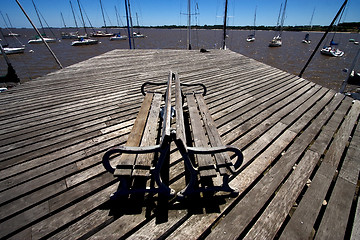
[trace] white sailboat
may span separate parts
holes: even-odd
[[[303,40],[302,39],[302,43],[310,44],[311,43],[310,36],[309,32],[307,33],[306,34]],[[315,10],[315,8],[314,8],[310,21],[310,31],[312,28],[312,22]]]
[[[82,12],[79,0],[77,0],[81,16],[81,17],[83,24],[85,32],[85,37],[81,37],[77,40],[72,42],[71,46],[78,46],[91,45],[98,44],[98,40],[87,38],[87,32],[85,23]]]
[[[284,24],[286,8],[287,4],[287,0],[285,0],[284,8],[282,10],[282,5],[281,3],[280,10],[278,18],[277,25],[279,28],[279,33],[274,37],[273,38],[270,42],[268,46],[271,47],[281,47],[282,45],[282,38],[283,24]],[[280,25],[279,27],[279,22],[280,16],[281,15]],[[281,14],[282,11],[282,16]]]
[[[254,29],[252,34],[248,35],[247,39],[245,40],[248,42],[254,42],[255,40],[255,32],[256,18],[256,13],[257,7],[255,8],[254,21]]]
[[[46,36],[45,32],[40,16],[37,8],[33,0],[32,1],[33,5],[35,9],[37,15],[41,26],[43,31],[42,37],[38,36],[35,36],[35,38],[28,41],[28,44],[32,44],[41,43],[44,41],[48,43],[52,43],[56,42],[56,40],[55,38],[51,38]]]
[[[328,46],[324,46],[320,51],[320,53],[327,56],[336,57],[342,57],[344,54],[344,52],[337,48],[338,43],[336,42],[334,42],[335,34],[336,36],[336,31],[334,31],[332,38],[330,41],[330,43]],[[342,14],[338,20],[337,24],[335,25],[335,29],[341,20]],[[342,11],[343,14],[345,8],[343,8]]]
[[[110,37],[115,35],[112,33],[108,33],[107,28],[106,22],[105,18],[102,4],[101,0],[100,1],[100,5],[103,19],[105,30],[106,31],[98,31],[94,33],[91,34],[91,36],[96,37]]]
[[[24,53],[25,49],[25,47],[4,47],[5,54],[9,55],[10,54],[17,54]]]

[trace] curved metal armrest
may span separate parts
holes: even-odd
[[[145,91],[145,86],[148,85],[154,85],[156,86],[167,85],[167,81],[162,83],[149,82],[145,82],[141,87],[141,91],[144,96],[145,96],[146,92]]]
[[[242,153],[237,147],[229,145],[224,145],[226,146],[214,147],[187,147],[187,149],[189,153],[198,154],[213,154],[226,152],[228,151],[233,152],[236,154],[237,158],[235,164],[233,164],[236,170],[237,169],[241,166],[241,165],[243,161],[243,155]]]
[[[109,159],[113,154],[118,153],[138,154],[143,154],[155,152],[159,152],[161,149],[161,145],[155,145],[153,146],[134,147],[126,146],[118,146],[111,149],[107,151],[104,155],[102,159],[102,163],[105,169],[109,172],[113,174],[115,172],[115,168],[112,167],[109,161]]]
[[[180,83],[180,86],[184,86],[188,87],[195,86],[199,86],[203,88],[203,92],[202,95],[205,96],[207,92],[206,86],[205,85],[200,83],[194,84],[192,84]],[[196,92],[194,93],[198,93],[200,92]]]

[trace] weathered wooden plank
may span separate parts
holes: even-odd
[[[157,135],[159,123],[160,110],[160,106],[162,98],[162,94],[154,94],[154,98],[153,101],[148,118],[148,122],[146,125],[143,136],[140,146],[152,146],[156,145]],[[132,175],[135,176],[149,176],[150,172],[149,172],[152,165],[152,161],[154,160],[155,153],[150,153],[148,154],[142,154],[137,156],[135,168]],[[137,168],[138,165],[141,168]],[[147,169],[143,168],[146,167]]]
[[[245,239],[253,239],[257,238],[262,239],[273,239],[283,223],[285,219],[289,213],[296,199],[305,185],[313,169],[320,158],[319,154],[308,150],[300,161],[297,165],[295,169],[277,192],[275,196],[262,214],[244,238]]]
[[[344,131],[344,126],[350,126],[347,124],[342,124],[335,139],[331,145],[329,151],[339,152],[336,157],[332,154],[326,154],[324,159],[316,173],[309,188],[306,192],[281,236],[282,239],[286,239],[291,236],[291,237],[299,239],[309,238],[312,234],[314,224],[324,200],[330,184],[334,176],[337,167],[328,162],[339,161],[342,153],[341,148],[345,147],[346,142],[341,142],[341,136],[350,135],[350,132]],[[338,113],[341,115],[345,114],[344,108],[349,108],[349,104],[346,100],[340,107]],[[336,114],[332,122],[340,124],[339,118]],[[324,160],[334,157],[338,160]],[[346,120],[351,122],[351,118]],[[338,144],[334,142],[339,141]]]
[[[146,93],[145,97],[137,117],[126,144],[126,146],[139,146],[141,142],[142,135],[146,124],[154,93]],[[121,176],[125,175],[130,176],[132,172],[132,167],[135,162],[136,158],[136,154],[122,154],[116,164],[116,168],[113,176]]]
[[[193,141],[195,147],[209,147],[208,143],[209,141],[205,134],[205,131],[202,124],[207,124],[202,122],[194,95],[188,95],[186,96],[189,112],[189,116],[191,124],[191,128]],[[204,177],[209,176],[216,176],[216,172],[213,160],[210,154],[205,155],[201,154],[196,156],[200,176]]]

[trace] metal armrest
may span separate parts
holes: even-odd
[[[158,86],[167,85],[167,81],[162,83],[149,82],[145,82],[141,87],[141,91],[144,96],[146,95],[145,88],[146,85],[151,85]],[[164,93],[158,92],[155,91],[154,93],[159,93],[163,94]]]
[[[161,145],[156,145],[152,146],[133,147],[129,146],[118,146],[111,149],[107,151],[104,155],[102,159],[102,163],[105,169],[109,172],[113,174],[115,172],[115,168],[112,167],[109,161],[109,159],[113,154],[118,153],[138,154],[143,154],[157,152],[161,151]]]
[[[198,83],[194,84],[190,84],[180,83],[180,86],[190,87],[195,86],[199,86],[203,88],[203,90],[202,95],[205,96],[207,92],[206,86],[204,84]],[[198,94],[201,92],[193,92]]]
[[[213,154],[227,152],[227,151],[234,152],[237,157],[235,164],[232,165],[237,169],[240,167],[243,161],[243,155],[242,153],[237,147],[229,145],[224,145],[226,146],[214,147],[187,147],[188,152],[194,154]]]

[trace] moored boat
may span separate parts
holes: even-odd
[[[5,54],[9,55],[10,54],[17,54],[24,53],[25,49],[25,47],[6,47],[4,48]]]
[[[43,41],[40,37],[36,37],[35,39],[30,39],[28,42],[28,44],[31,44],[42,43]],[[56,42],[56,39],[52,38],[44,37],[43,38],[45,42],[50,43]]]
[[[282,43],[281,36],[277,35],[279,36],[274,37],[269,43],[269,47],[278,47],[282,46]]]
[[[111,41],[118,40],[124,40],[128,39],[127,36],[123,36],[119,34],[116,35],[111,37],[110,38]]]
[[[320,52],[324,55],[336,57],[340,57],[344,55],[344,52],[334,47],[331,46],[327,46],[322,48]]]
[[[73,41],[71,45],[74,46],[90,45],[98,44],[98,40],[92,39],[88,39],[80,38],[79,40],[75,41]]]

